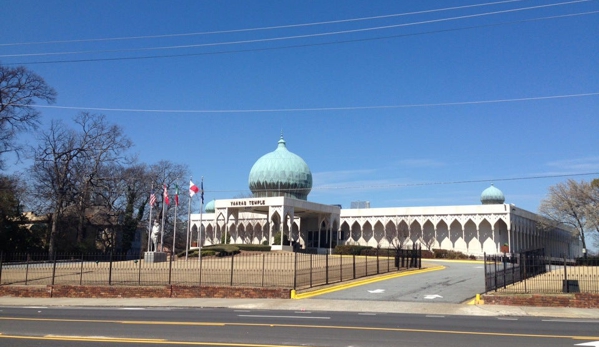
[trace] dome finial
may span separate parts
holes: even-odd
[[[283,132],[281,129],[281,133],[280,140],[278,142],[278,148],[286,147],[286,143],[283,137]]]

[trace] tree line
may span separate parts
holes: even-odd
[[[48,129],[40,129],[40,113],[34,106],[36,102],[54,103],[57,93],[40,76],[23,67],[12,68],[0,65],[0,171],[0,252],[49,252],[50,256],[58,252],[130,251],[137,231],[147,228],[149,200],[152,188],[162,189],[163,185],[172,188],[190,175],[188,166],[164,160],[153,164],[140,163],[131,152],[133,144],[119,125],[109,123],[104,115],[84,112],[75,115],[72,126],[61,120],[52,120]],[[155,194],[157,200],[154,218],[165,222],[165,245],[172,241],[172,208],[162,215],[163,195]],[[6,174],[8,153],[15,153],[17,160],[28,157],[33,163],[26,173]],[[27,132],[37,134],[36,144],[27,146],[19,142],[19,134]],[[177,233],[185,234],[185,222],[179,222]],[[179,237],[179,250],[184,246],[185,237]],[[183,194],[180,203],[185,204],[189,195]],[[35,215],[26,215],[25,211],[36,211]]]

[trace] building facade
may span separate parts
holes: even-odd
[[[312,186],[312,174],[303,159],[287,150],[285,140],[281,137],[276,150],[265,155],[256,162],[250,171],[249,184],[253,197],[245,199],[227,199],[211,201],[205,206],[205,213],[191,215],[191,235],[203,245],[222,243],[236,243],[271,244],[274,249],[291,249],[291,245],[295,244],[323,253],[329,252],[338,244],[366,245],[374,247],[397,247],[410,248],[417,244],[424,249],[442,249],[458,251],[470,255],[497,254],[507,249],[511,252],[520,252],[531,249],[544,248],[547,255],[572,258],[580,256],[582,249],[578,234],[573,230],[549,225],[541,216],[506,203],[502,192],[492,185],[481,193],[481,205],[371,208],[359,208],[343,209],[336,205],[327,205],[306,201]],[[276,234],[282,235],[278,244],[273,244]]]

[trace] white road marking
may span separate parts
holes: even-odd
[[[499,320],[508,320],[515,321],[519,319],[517,318],[511,318],[501,317],[496,318]]]
[[[145,310],[145,308],[137,307],[124,307],[119,309],[123,310]]]
[[[574,323],[592,323],[599,324],[599,320],[583,320],[565,319],[544,319],[543,322],[555,322]]]
[[[578,344],[575,344],[575,346],[590,346],[599,347],[599,341],[594,341],[590,342],[582,343]]]
[[[443,318],[446,316],[440,315],[426,315],[426,317],[431,318]]]
[[[433,295],[426,295],[425,294],[424,299],[430,300],[438,298],[443,298],[442,296],[435,294]]]
[[[368,290],[369,294],[370,293],[376,294],[385,292],[385,289],[376,289],[374,290]]]
[[[377,314],[373,313],[358,313],[358,315],[365,315],[374,316]]]
[[[281,318],[302,319],[330,319],[330,317],[307,316],[285,316],[265,315],[237,315],[240,317],[261,318]]]

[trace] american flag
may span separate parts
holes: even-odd
[[[154,193],[151,193],[150,198],[150,205],[153,206],[156,204],[156,197]]]

